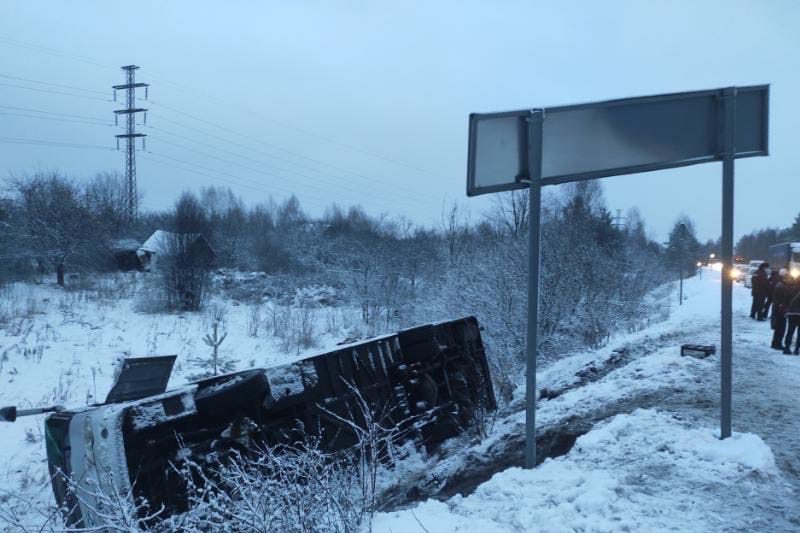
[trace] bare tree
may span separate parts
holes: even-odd
[[[282,228],[287,228],[301,224],[309,219],[305,213],[304,213],[296,196],[292,195],[279,206],[276,211],[275,222],[277,227]]]
[[[175,232],[181,234],[202,234],[207,238],[211,238],[211,227],[207,212],[204,206],[193,193],[187,191],[182,194],[175,206],[174,216]]]
[[[467,215],[463,209],[454,201],[443,207],[442,222],[441,227],[447,248],[448,256],[451,265],[455,264],[464,247],[464,238],[469,234],[469,220]]]
[[[516,238],[523,235],[527,230],[528,219],[529,199],[527,189],[521,189],[499,194],[493,195],[493,208],[488,214],[489,220],[501,229],[512,238]]]
[[[120,174],[112,172],[100,172],[84,186],[84,200],[87,207],[93,214],[96,221],[111,236],[120,236],[128,227],[127,212],[127,194],[125,180]]]
[[[18,228],[19,240],[24,241],[31,256],[52,266],[56,272],[58,285],[64,286],[66,269],[74,266],[90,264],[93,259],[97,261],[103,249],[103,234],[79,187],[71,180],[54,172],[23,178],[12,178],[11,185],[17,193],[24,223]]]

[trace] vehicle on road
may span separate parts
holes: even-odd
[[[769,246],[768,252],[770,265],[775,269],[786,268],[795,278],[800,277],[800,242],[783,242]]]
[[[730,274],[734,282],[743,282],[749,275],[749,265],[745,264],[734,264],[733,268]]]
[[[748,288],[752,288],[752,277],[753,275],[760,265],[764,263],[764,260],[751,260],[748,264],[748,269],[746,274],[744,278],[744,285]]]
[[[45,422],[47,457],[55,496],[69,526],[90,529],[104,526],[102,494],[120,495],[134,502],[146,501],[150,509],[163,509],[161,517],[185,511],[189,505],[186,483],[175,467],[190,458],[195,465],[207,463],[207,458],[254,451],[261,447],[277,447],[309,437],[316,439],[321,449],[332,452],[350,449],[359,442],[356,428],[368,424],[363,409],[382,414],[381,425],[397,428],[398,439],[415,441],[429,450],[473,424],[483,412],[497,408],[477,319],[468,317],[444,322],[428,324],[347,345],[286,364],[263,369],[252,369],[204,379],[170,390],[166,388],[176,356],[129,358],[122,361],[116,381],[104,403],[50,413]]]

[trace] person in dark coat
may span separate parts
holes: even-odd
[[[774,291],[777,284],[782,278],[781,275],[777,269],[773,269],[768,278],[769,285],[770,289],[769,295],[767,297],[764,307],[764,318],[770,318],[770,308],[772,304],[774,295]],[[774,315],[774,309],[773,312]]]
[[[789,293],[788,302],[786,307],[785,314],[787,318],[787,329],[784,341],[784,348],[783,353],[788,355],[791,354],[791,344],[793,336],[797,330],[797,338],[793,355],[800,355],[800,280],[790,275],[786,277]]]
[[[777,280],[773,294],[773,303],[772,326],[774,331],[771,346],[774,350],[783,350],[783,338],[786,331],[786,325],[787,321],[785,313],[792,295],[792,290],[789,286],[788,271],[783,267],[777,274]]]
[[[769,293],[769,282],[767,273],[768,263],[762,263],[753,275],[751,279],[751,293],[753,298],[749,317],[762,321],[764,320],[764,306]]]

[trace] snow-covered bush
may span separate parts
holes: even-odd
[[[265,306],[266,316],[264,322],[264,330],[279,340],[279,348],[286,353],[299,353],[303,350],[315,347],[319,336],[318,326],[320,309],[309,306],[299,307],[279,305],[272,303]]]
[[[210,283],[210,265],[206,259],[195,252],[192,245],[195,237],[191,234],[180,234],[174,233],[164,238],[164,248],[154,258],[151,265],[151,271],[147,277],[142,291],[140,291],[138,308],[143,311],[155,312],[160,311],[195,311],[200,309],[205,301]]]
[[[276,531],[291,533],[344,533],[356,531],[374,510],[374,486],[365,463],[352,454],[334,457],[324,453],[311,442],[297,445],[263,449],[253,456],[235,455],[233,460],[217,463],[211,473],[207,465],[188,462],[183,465],[181,473],[186,481],[190,497],[190,510],[155,526],[155,531],[220,532],[256,531],[265,533]]]
[[[258,337],[262,327],[262,308],[261,304],[252,304],[248,306],[247,323],[247,334],[251,337]]]
[[[603,207],[599,189],[580,185],[548,198],[542,215],[541,268],[539,318],[539,348],[542,361],[552,360],[570,351],[587,347],[594,348],[603,344],[612,332],[622,330],[650,311],[643,304],[646,294],[664,280],[658,252],[645,237],[643,227],[632,222],[625,231],[613,227],[610,215]],[[498,195],[497,204],[484,223],[472,229],[451,212],[444,227],[441,256],[448,258],[449,266],[422,279],[426,297],[414,301],[414,315],[419,322],[442,316],[475,315],[483,326],[483,335],[497,393],[507,401],[524,374],[527,312],[527,191]]]
[[[0,327],[16,319],[28,319],[37,314],[44,312],[46,307],[45,302],[35,296],[32,289],[21,284],[12,284],[0,288]]]

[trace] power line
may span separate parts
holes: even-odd
[[[35,51],[45,54],[57,57],[66,58],[104,68],[108,68],[111,69],[116,67],[99,62],[96,60],[89,57],[62,51],[36,44],[13,39],[0,35],[0,44],[5,44]]]
[[[214,169],[161,154],[148,151],[141,155],[142,158],[173,168],[188,172],[205,176],[237,186],[244,187],[271,195],[275,192],[264,187],[257,182],[226,173],[222,175],[231,176],[233,180],[220,177],[219,173]],[[179,163],[183,165],[188,165],[205,169],[209,172],[214,172],[212,174],[195,169],[177,165],[163,161],[157,158],[165,158]],[[312,205],[321,206],[317,202],[311,201]],[[296,193],[283,189],[291,195]],[[254,184],[245,183],[250,181]]]
[[[36,83],[60,88],[64,88],[69,89],[86,92],[94,93],[103,95],[107,95],[107,93],[91,89],[83,88],[70,85],[56,83],[32,79],[12,76],[1,74],[0,73],[0,77],[13,80],[26,82],[31,83]]]
[[[72,123],[89,125],[102,126],[113,126],[110,124],[98,122],[93,122],[70,119],[57,117],[41,116],[27,114],[21,113],[11,113],[3,111],[0,111],[0,115],[7,116],[13,116],[46,120],[63,122],[66,123]]]
[[[426,170],[340,141],[270,118],[251,110],[238,106],[249,114],[258,116],[263,119],[320,139],[361,153],[421,172],[433,174]],[[340,167],[299,154],[286,149],[240,133],[220,125],[199,118],[171,107],[161,104],[165,108],[237,135],[274,148],[289,154],[351,174],[366,178],[373,187],[377,182],[369,177],[354,173]],[[15,46],[58,57],[63,57],[91,64],[105,68],[115,68],[110,65],[104,64],[86,56],[82,56],[34,44],[16,40],[0,36],[0,43]],[[21,89],[104,101],[108,100],[88,96],[9,84],[0,84]],[[171,81],[159,75],[154,76],[171,85],[229,104],[226,100],[210,95],[206,95]],[[396,195],[398,189],[403,189],[415,195],[419,192],[397,185],[392,187],[392,192]],[[32,82],[56,85],[38,80],[29,80]],[[298,165],[298,163],[290,161],[293,165]],[[322,172],[313,168],[314,172]],[[423,201],[429,201],[423,197]]]
[[[275,192],[265,188],[262,183],[225,172],[221,172],[209,167],[185,161],[166,155],[148,151],[139,157],[167,166],[188,172],[194,173],[237,186],[242,186],[271,195]],[[310,196],[318,201],[304,199],[303,201],[307,203],[318,207],[324,210],[327,206],[323,203],[326,201],[314,196]],[[160,158],[165,158],[177,162],[181,164],[199,168],[208,171],[205,172],[191,168],[182,167],[153,158],[152,156],[156,156]],[[291,196],[297,194],[293,191],[279,186],[274,186],[275,188],[284,192]],[[238,181],[232,181],[219,175],[226,176]],[[243,183],[241,182],[249,182],[254,184]]]
[[[0,137],[0,142],[15,144],[21,144],[62,147],[70,148],[91,149],[98,149],[102,150],[115,151],[115,148],[98,145],[93,145],[73,143],[67,143],[55,141],[32,139],[10,138],[4,137]]]
[[[152,104],[200,122],[214,127],[256,143],[264,145],[302,159],[308,160],[318,164],[326,166],[349,175],[357,176],[366,180],[370,186],[374,185],[379,182],[373,178],[343,168],[287,149],[280,146],[246,134],[244,134],[232,129],[180,110],[156,101],[151,101]],[[392,185],[393,192],[404,191],[413,194],[415,198],[419,196],[419,192],[399,185]],[[175,122],[177,121],[168,121],[189,129],[194,129]],[[293,161],[284,159],[286,161],[299,166],[304,166]],[[221,139],[232,144],[241,145],[225,139]],[[220,138],[211,134],[206,134],[213,137]],[[314,169],[315,172],[322,172]]]
[[[98,101],[107,102],[111,102],[111,99],[105,99],[97,97],[86,95],[77,94],[60,91],[56,91],[48,89],[29,87],[24,86],[15,84],[4,83],[0,83],[0,86],[15,88],[33,91],[74,97]]]
[[[203,97],[210,98],[229,105],[233,105],[249,115],[255,115],[262,119],[276,124],[351,150],[379,159],[420,172],[439,177],[437,174],[422,168],[346,143],[319,134],[272,118],[245,107],[235,102],[231,102],[213,95],[205,94],[192,88],[172,81],[158,74],[152,74],[151,76],[185,91],[193,92]],[[35,44],[0,36],[0,44],[5,44],[15,46],[58,57],[63,57],[105,68],[116,68],[111,65],[99,62],[91,58]],[[306,157],[297,154],[293,154],[300,157]]]
[[[12,110],[17,111],[32,112],[66,117],[82,119],[94,121],[102,122],[106,120],[98,117],[92,117],[81,115],[72,114],[42,110],[31,108],[11,106],[6,106],[0,105],[0,108]]]
[[[360,195],[366,195],[375,198],[382,203],[388,201],[385,197],[377,195],[373,192],[351,188],[332,181],[313,177],[293,170],[280,167],[222,149],[213,146],[208,143],[200,143],[205,145],[255,162],[256,163],[270,167],[278,172],[283,172],[292,174],[312,180],[312,184],[306,184],[306,185],[327,193],[333,189],[318,186],[317,183],[325,183],[331,185],[336,190],[344,189]],[[150,137],[153,139],[174,146],[181,149],[197,153],[203,156],[221,161],[225,163],[235,165],[245,169],[263,174],[262,170],[227,159],[212,155],[207,152],[196,149],[158,137]],[[395,200],[401,202],[410,207],[419,208],[419,205],[411,201],[400,199]]]
[[[101,146],[32,139],[8,138],[2,138],[1,141],[5,143],[68,148],[93,149],[113,150],[113,149]],[[214,158],[226,163],[240,166],[263,175],[269,175],[260,170],[224,158],[220,158],[182,145],[161,139],[161,142],[165,142],[174,146]],[[80,123],[92,125],[109,125],[96,122],[79,121],[61,118],[60,117],[38,116],[20,113],[10,113],[0,111],[0,114],[61,121],[66,122]],[[34,108],[21,108],[14,106],[0,106],[4,108],[27,110],[38,113],[44,113],[68,116],[82,116],[64,113],[57,113],[33,109]],[[286,171],[313,179],[312,177],[289,169],[281,169],[278,166],[279,170]],[[331,193],[330,190],[319,186],[313,185],[311,186],[327,194]],[[277,187],[288,193],[294,193],[291,190],[280,187]],[[359,191],[350,188],[351,191],[358,193]],[[377,197],[381,201],[385,201],[385,198]],[[169,157],[162,154],[155,154],[164,157]],[[259,163],[264,164],[261,161],[253,160]],[[236,155],[241,157],[241,155],[230,152]]]
[[[334,178],[350,184],[357,187],[359,191],[366,187],[373,189],[377,187],[382,187],[394,197],[404,197],[408,200],[415,202],[421,202],[433,205],[437,203],[416,192],[406,191],[363,175],[352,173],[321,161],[320,164],[332,167],[338,171],[347,173],[351,176],[362,178],[360,183],[350,177],[331,174],[310,165],[301,163],[285,157],[280,156],[250,147],[221,136],[159,116],[158,120],[162,120],[197,133],[222,141],[242,149],[273,159],[285,162],[291,165],[317,173],[323,176]],[[178,134],[166,129],[155,127],[151,125],[151,129],[201,145],[211,147],[217,150],[245,159],[263,164],[263,162],[250,157],[217,147],[211,144]],[[311,179],[319,179],[305,174],[300,174]],[[335,185],[342,187],[339,183]]]
[[[185,161],[162,154],[149,152],[140,156],[144,158],[160,164],[186,171],[204,175],[210,178],[230,183],[234,185],[247,187],[257,191],[272,194],[273,191],[266,189],[260,182],[216,170],[212,168]],[[114,148],[97,145],[91,145],[72,143],[68,143],[45,140],[0,137],[0,143],[21,144],[40,146],[48,146],[79,149],[97,149],[107,151],[115,151]],[[196,167],[207,170],[215,174],[209,174],[190,168],[183,168],[159,160],[151,156],[169,159],[185,165]],[[320,203],[315,201],[308,201],[307,199],[303,201],[324,209],[327,207],[324,203]],[[283,191],[291,195],[295,195],[295,192],[279,186],[272,186],[275,188]],[[219,176],[219,174],[231,177],[240,181],[235,181],[227,180]],[[246,183],[241,183],[242,181],[247,182],[251,182],[255,185],[250,185]],[[319,199],[318,197],[313,196],[311,197]]]
[[[244,112],[249,115],[253,115],[265,120],[286,128],[291,129],[304,134],[353,151],[419,172],[440,177],[437,174],[427,170],[356,146],[333,139],[315,132],[304,129],[264,115],[253,110],[245,107],[235,102],[231,102],[213,95],[206,94],[186,86],[171,81],[159,75],[154,74],[150,72],[151,77],[155,78],[172,85],[185,91],[194,92],[204,97],[213,99],[226,105],[239,107]]]
[[[278,189],[290,195],[296,194],[296,191],[273,183],[266,184],[261,181],[248,178],[222,171],[200,164],[182,160],[165,154],[148,151],[147,154],[165,158],[178,163],[201,169],[215,174],[206,174],[202,172],[197,173],[213,178],[220,174],[235,179],[251,183],[259,187],[265,192],[272,192],[262,188],[265,186]],[[332,195],[336,195],[338,191],[333,191],[317,188],[327,195],[324,197],[317,196],[313,194],[304,193],[304,197],[316,198],[317,202],[310,202],[322,208],[326,208],[325,202],[329,201]],[[339,193],[340,198],[345,201],[361,204],[352,197],[343,196]],[[260,175],[272,178],[277,178],[277,176],[254,169],[252,170]],[[194,173],[195,170],[188,170]]]

